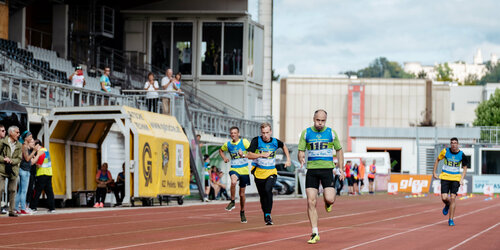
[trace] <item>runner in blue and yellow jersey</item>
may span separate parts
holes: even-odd
[[[248,159],[242,156],[247,154],[247,149],[250,145],[250,142],[246,139],[240,139],[239,127],[230,127],[230,136],[232,140],[222,145],[223,146],[219,149],[219,153],[225,163],[231,162],[231,167],[229,173],[231,180],[231,202],[227,205],[226,210],[231,211],[235,206],[235,195],[236,185],[238,181],[240,187],[239,191],[240,199],[240,208],[241,206],[240,215],[241,223],[248,223],[244,213],[245,199],[245,189],[247,185],[250,185],[249,171],[248,164]],[[225,156],[224,152],[229,152],[231,159],[229,159]]]
[[[454,217],[456,202],[455,202],[457,193],[459,188],[462,184],[467,171],[468,162],[463,152],[459,148],[459,143],[456,137],[450,139],[450,148],[443,149],[435,161],[433,172],[434,178],[441,179],[441,197],[445,206],[442,211],[443,215],[447,215],[449,212],[449,218],[448,222],[449,226],[454,226]],[[437,176],[436,172],[438,164],[440,160],[444,160],[441,175]],[[463,168],[462,173],[460,173],[460,168]]]
[[[333,175],[333,170],[335,167],[333,160],[335,150],[340,167],[344,161],[343,156],[343,151],[337,133],[332,129],[325,126],[327,118],[327,112],[324,110],[316,110],[313,118],[314,126],[308,128],[303,131],[300,138],[298,146],[298,159],[302,167],[306,162],[306,156],[305,151],[307,150],[306,192],[308,203],[308,215],[312,229],[312,234],[307,243],[314,244],[320,240],[318,228],[318,216],[316,208],[318,192],[320,183],[323,187],[323,196],[325,204],[325,208],[327,212],[331,211],[336,198],[336,194]],[[341,166],[339,170],[340,176],[340,180],[343,181],[343,170]]]
[[[273,202],[273,195],[272,191],[277,179],[277,171],[275,165],[275,159],[277,148],[282,148],[287,160],[285,164],[285,168],[291,165],[291,161],[288,150],[285,144],[276,138],[271,137],[272,133],[271,126],[269,123],[264,123],[260,125],[261,135],[252,139],[250,146],[247,150],[248,152],[248,158],[254,160],[252,164],[252,173],[254,176],[257,189],[260,197],[261,207],[264,214],[264,220],[267,225],[274,225],[271,217],[271,213]]]

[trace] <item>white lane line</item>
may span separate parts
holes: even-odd
[[[441,219],[440,221],[430,224],[415,228],[398,233],[389,235],[381,238],[376,239],[362,243],[358,244],[346,248],[342,248],[345,250],[350,249],[369,244],[383,240],[397,236],[411,232],[419,230],[425,228],[433,226],[444,222]],[[467,213],[459,216],[454,217],[459,218],[467,216],[493,207],[497,207],[500,205],[493,205],[491,206],[490,206],[473,211]]]
[[[380,220],[369,222],[358,224],[354,226],[349,226],[330,229],[325,230],[321,230],[321,232],[328,232],[342,229],[346,229],[355,228],[364,225],[374,224],[379,222],[388,221],[392,220],[411,216],[425,213],[430,212],[436,210],[442,210],[440,209],[433,209],[422,212],[419,212],[407,215],[392,217]],[[304,236],[309,236],[309,234],[304,234],[302,235],[298,235],[285,238],[278,239],[264,242],[260,242],[255,244],[247,245],[234,248],[232,248],[232,250],[245,248],[255,246],[267,244],[295,238],[306,237]],[[469,205],[471,204],[466,204]]]
[[[450,250],[454,249],[464,244],[469,241],[486,232],[498,226],[499,224],[500,226],[500,222],[498,222],[498,223],[472,236],[463,241],[458,244],[454,246],[449,249]]]
[[[418,212],[410,214],[393,217],[383,219],[374,221],[357,224],[354,226],[347,226],[329,229],[325,230],[321,230],[321,232],[327,232],[339,230],[343,229],[358,228],[356,227],[387,221],[394,220],[406,217],[408,217],[425,213],[429,213],[430,212],[439,209],[430,209],[432,210],[421,211],[423,212]],[[301,234],[303,235],[298,235],[285,238],[282,238],[274,240],[262,242],[257,243],[243,246],[232,248],[230,249],[232,250],[241,249],[266,244],[273,243],[290,239],[303,237],[311,235],[309,234]]]

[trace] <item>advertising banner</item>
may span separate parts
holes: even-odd
[[[472,184],[473,182],[473,190],[471,190],[475,193],[483,193],[485,184],[486,185],[492,185],[494,193],[500,193],[500,175],[475,175],[474,174]]]
[[[412,187],[415,185],[421,185],[422,189],[421,192],[424,193],[428,193],[430,188],[431,183],[432,175],[420,175],[400,174],[391,174],[389,183],[397,183],[398,185],[398,192],[412,192]]]
[[[189,188],[190,168],[189,153],[189,144],[187,138],[183,132],[175,117],[148,112],[127,107],[123,107],[130,114],[131,120],[139,133],[139,196],[144,197],[155,197],[158,195],[188,195],[190,191]]]

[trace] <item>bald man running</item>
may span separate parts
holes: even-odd
[[[310,244],[315,244],[320,240],[318,228],[318,216],[316,208],[318,193],[320,182],[323,187],[323,196],[325,204],[325,208],[327,212],[331,211],[336,198],[336,193],[334,184],[333,171],[335,165],[333,161],[334,151],[335,150],[339,165],[343,167],[343,151],[337,133],[332,129],[325,126],[327,118],[327,112],[324,110],[317,110],[313,116],[314,126],[308,128],[303,131],[300,138],[298,148],[298,159],[302,166],[306,163],[305,152],[307,149],[307,163],[306,186],[306,192],[308,204],[307,208],[308,215],[312,229],[312,233],[311,237],[307,242]],[[343,174],[344,170],[340,167],[340,180],[343,181]]]

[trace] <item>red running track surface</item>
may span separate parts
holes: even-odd
[[[484,200],[483,195],[463,200],[457,200],[457,209],[455,217],[456,227],[448,227],[447,217],[440,214],[443,206],[439,197],[406,198],[402,196],[380,195],[371,196],[365,195],[350,197],[339,196],[331,213],[325,213],[322,198],[318,198],[319,230],[321,239],[315,246],[306,243],[312,231],[306,215],[306,199],[275,200],[273,211],[274,226],[265,226],[259,202],[249,202],[246,207],[247,224],[240,224],[239,219],[239,207],[230,212],[224,210],[226,204],[221,203],[179,207],[160,207],[129,209],[79,213],[26,216],[16,218],[0,217],[0,248],[5,249],[260,249],[426,249],[500,249],[500,199]]]

